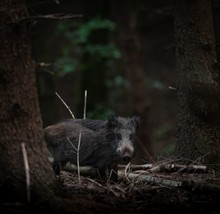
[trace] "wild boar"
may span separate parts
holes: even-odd
[[[130,161],[134,153],[134,148],[133,143],[138,123],[138,118],[136,117],[129,118],[117,117],[113,117],[108,120],[77,119],[69,119],[59,123],[49,126],[44,129],[44,136],[49,150],[54,158],[53,167],[55,174],[59,174],[62,167],[68,162],[77,165],[77,151],[79,141],[80,145],[78,153],[79,157],[79,166],[91,166],[93,171],[97,168],[101,178],[105,180],[106,178],[106,171],[108,170],[111,175],[110,180],[116,181],[118,176],[117,173],[118,164],[121,160],[126,161]],[[81,133],[81,139],[79,140],[80,131]]]

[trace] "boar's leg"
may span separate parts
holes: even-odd
[[[67,161],[55,161],[54,159],[53,164],[53,168],[55,175],[60,175],[60,172],[62,168],[66,165]]]
[[[108,165],[109,177],[110,175],[109,180],[113,182],[117,182],[118,178],[118,162],[115,160],[113,161]]]
[[[93,167],[90,169],[89,170],[89,175],[94,178],[99,176],[98,169]]]
[[[58,161],[53,161],[53,165],[52,163],[54,173],[56,174],[54,175],[60,175],[61,167],[61,163]]]
[[[95,178],[99,178],[103,181],[107,180],[106,179],[106,169],[102,169],[94,167],[89,170],[89,175],[90,173],[91,177]]]
[[[112,169],[110,169],[110,173],[109,176],[110,176],[109,180],[113,182],[117,182],[118,178],[118,174],[116,170]]]

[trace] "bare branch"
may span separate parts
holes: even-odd
[[[67,108],[71,115],[74,120],[75,118],[70,108],[69,107],[60,96],[56,91],[55,93],[65,106]]]
[[[167,186],[176,187],[180,187],[182,184],[182,182],[178,181],[171,180],[158,177],[154,176],[147,175],[143,175],[135,173],[129,173],[128,175],[127,173],[127,178],[144,182],[150,182],[154,184],[159,184]],[[122,172],[119,171],[119,175],[122,176]]]
[[[90,178],[87,178],[87,180],[88,180],[100,187],[106,190],[108,189],[102,185],[94,180]]]
[[[172,164],[162,164],[157,166],[156,166],[150,169],[149,171],[152,172],[163,172],[161,171],[175,172],[179,171],[184,172],[189,172],[187,173],[194,172],[205,172],[207,169],[207,167],[203,165],[188,165]]]
[[[84,110],[83,119],[86,119],[86,112],[87,98],[87,90],[85,90],[84,103]]]
[[[73,164],[67,163],[64,167],[63,169],[66,171],[71,172],[76,172],[76,173],[78,172],[78,168],[77,166]],[[83,175],[88,176],[90,175],[90,171],[91,167],[89,166],[80,166],[80,174]]]
[[[77,171],[78,175],[79,185],[81,186],[80,171],[80,166],[79,162],[80,162],[79,158],[80,154],[79,153],[80,149],[81,137],[81,131],[80,129],[78,144],[77,148],[76,148],[68,137],[67,138],[68,141],[71,145],[76,151],[77,157]]]
[[[58,14],[54,14],[42,15],[32,16],[26,17],[20,20],[21,21],[25,21],[31,19],[44,19],[59,20],[70,19],[77,18],[81,18],[84,16],[81,14],[74,15],[72,14],[68,14],[56,13]]]
[[[75,150],[76,152],[73,153],[77,153],[77,149],[73,144],[69,138],[67,136],[67,139],[68,141]]]
[[[152,164],[134,165],[129,165],[129,169],[133,171],[138,170],[148,170],[148,172],[189,172],[187,173],[194,172],[206,172],[207,170],[207,166],[201,165],[190,165],[172,164],[163,163],[156,165],[156,166]],[[125,165],[119,165],[119,169],[122,169],[128,167]]]
[[[23,157],[25,169],[26,180],[27,194],[27,201],[30,202],[30,173],[28,161],[26,147],[25,148],[25,143],[21,143],[21,145]]]
[[[77,152],[77,169],[78,175],[79,185],[81,186],[80,171],[79,156],[80,156],[79,152],[80,150],[81,136],[81,131],[80,129],[79,138]]]
[[[133,170],[145,169],[149,169],[153,167],[153,164],[149,164],[137,165],[132,164],[128,166],[130,167],[129,168]],[[126,167],[128,165],[123,165],[119,164],[118,167],[120,169],[122,169]]]

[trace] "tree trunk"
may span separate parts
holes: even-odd
[[[139,38],[137,26],[136,2],[130,1],[125,1],[121,0],[119,1],[115,1],[111,3],[112,7],[112,12],[113,18],[118,26],[117,30],[118,43],[122,51],[122,59],[124,63],[130,85],[130,94],[132,99],[133,113],[139,115],[141,119],[139,137],[140,140],[137,143],[137,152],[135,160],[136,163],[141,163],[145,162],[150,159],[153,155],[152,147],[150,140],[150,133],[148,123],[148,116],[150,103],[148,94],[147,89],[145,86],[145,74]]]
[[[42,123],[37,94],[35,75],[35,66],[31,58],[30,31],[31,22],[28,18],[26,7],[24,1],[20,0],[11,0],[13,1],[2,0],[0,3],[0,57],[0,95],[1,99],[0,110],[0,169],[1,173],[0,180],[0,198],[4,200],[10,200],[21,201],[26,200],[27,191],[25,170],[21,146],[22,142],[26,145],[27,155],[30,171],[30,199],[51,197],[51,192],[56,185],[56,180],[49,162],[46,155],[46,147],[43,141]]]
[[[177,119],[177,137],[176,154],[183,158],[191,160],[199,160],[205,163],[219,163],[220,157],[220,98],[219,75],[216,56],[211,4],[211,0],[175,0],[174,6],[175,12],[176,55],[176,68],[178,73],[177,84],[177,93],[179,113]]]

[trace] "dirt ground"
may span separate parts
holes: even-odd
[[[79,187],[79,180],[77,175],[64,171],[60,179],[67,191],[78,192],[79,195],[90,200],[94,200],[99,203],[109,206],[116,213],[162,213],[166,212],[191,213],[220,213],[220,179],[216,177],[216,174],[206,173],[190,173],[186,172],[176,173],[165,172],[161,173],[155,172],[156,173],[147,174],[151,180],[151,182],[147,182],[141,179],[133,178],[122,179],[118,182],[114,184],[101,185],[95,181],[85,177],[82,177],[81,182],[81,187]],[[169,183],[169,181],[174,181],[174,183]],[[162,180],[155,180],[158,178]],[[176,185],[183,185],[181,186],[174,186]]]
[[[123,170],[120,171],[120,177],[118,183],[101,183],[96,180],[81,175],[80,179],[76,172],[71,172],[63,171],[58,179],[63,187],[69,199],[74,206],[64,211],[63,209],[56,209],[50,206],[29,206],[17,203],[11,204],[4,204],[0,206],[0,213],[40,213],[44,212],[61,213],[108,213],[162,213],[166,212],[177,213],[206,213],[215,214],[220,213],[220,175],[214,171],[204,170],[206,171],[196,170],[190,172],[186,170],[165,170],[151,171],[142,169],[135,172],[139,176],[133,177],[128,176],[133,173],[126,172]]]

